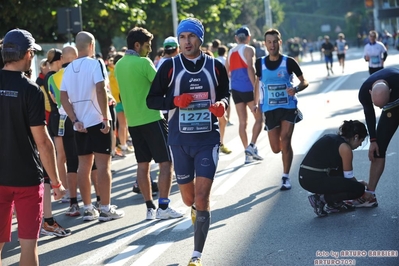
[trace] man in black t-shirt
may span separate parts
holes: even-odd
[[[37,240],[40,232],[43,208],[43,171],[42,162],[46,169],[53,185],[55,199],[61,198],[65,191],[59,178],[55,162],[55,150],[46,128],[43,94],[37,85],[24,76],[24,72],[29,69],[36,50],[41,50],[40,46],[36,44],[34,39],[28,31],[20,29],[13,29],[6,34],[3,44],[2,55],[5,66],[0,72],[0,117],[2,124],[0,131],[0,183],[0,254],[5,242],[11,241],[11,224],[13,205],[18,213],[18,236],[21,246],[20,265],[38,265]]]

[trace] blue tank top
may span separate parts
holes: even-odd
[[[261,58],[261,62],[262,72],[259,87],[260,109],[261,107],[262,112],[265,112],[281,108],[286,109],[297,109],[297,100],[296,96],[291,96],[285,91],[289,87],[293,87],[293,74],[290,75],[287,70],[287,57],[284,55],[282,55],[283,59],[279,67],[274,70],[270,70],[266,68],[265,61],[266,56]]]
[[[214,59],[206,55],[202,68],[196,72],[190,72],[185,68],[180,55],[173,58],[173,72],[171,82],[168,87],[173,90],[173,95],[176,96],[186,93],[192,94],[194,98],[193,102],[186,108],[176,108],[169,111],[169,123],[168,145],[174,145],[197,146],[206,145],[214,145],[220,143],[219,125],[216,117],[208,109],[211,104],[215,103],[216,99],[216,88],[218,85],[215,70],[215,64]]]

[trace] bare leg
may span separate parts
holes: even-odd
[[[239,120],[239,135],[241,139],[244,149],[248,146],[248,139],[246,131],[247,126],[248,122],[248,117],[245,103],[237,103],[236,106],[237,113]]]
[[[159,177],[158,182],[159,186],[159,197],[162,198],[168,198],[170,194],[171,185],[172,181],[172,163],[168,161],[166,162],[159,163]]]
[[[98,184],[98,189],[101,196],[101,204],[104,205],[109,205],[111,200],[110,198],[111,190],[111,156],[108,154],[95,153],[95,155],[94,155],[97,168]],[[92,165],[91,163],[90,168]]]
[[[138,183],[144,199],[144,201],[149,201],[153,199],[152,196],[151,189],[150,170],[150,163],[148,162],[141,162],[143,163],[138,163],[137,174],[137,181]]]
[[[46,183],[44,183],[44,188],[43,205],[43,214],[44,218],[50,218],[52,217],[52,213],[51,196],[51,189],[50,184]]]
[[[87,155],[79,156],[79,166],[77,174],[79,187],[82,197],[84,205],[91,205],[91,189],[90,174],[93,163],[94,155],[90,154],[91,155]]]
[[[385,158],[375,158],[374,161],[371,162],[369,174],[368,190],[373,191],[375,191],[380,178],[384,170],[385,164]]]
[[[39,264],[38,254],[37,247],[37,239],[22,239],[20,238],[19,240],[21,248],[20,262],[19,265],[22,266],[38,266]]]

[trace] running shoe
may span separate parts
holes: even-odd
[[[377,207],[378,205],[377,199],[376,198],[374,194],[370,200],[369,198],[369,200],[363,197],[363,196],[357,199],[349,201],[345,201],[352,203],[356,208],[360,208]]]
[[[283,176],[281,182],[281,186],[280,190],[282,191],[289,190],[291,189],[290,178],[284,177]]]
[[[99,201],[95,201],[97,202],[93,205],[95,209],[96,208],[100,213],[100,210],[101,202]],[[115,209],[119,207],[116,205],[110,205],[111,208],[115,208]]]
[[[78,204],[72,204],[67,210],[65,214],[68,216],[80,216],[80,209]]]
[[[220,151],[225,154],[230,154],[232,151],[227,148],[223,143],[220,147]]]
[[[132,147],[131,146],[127,146],[125,149],[123,148],[119,145],[118,144],[118,149],[122,152],[125,157],[126,155],[134,153],[134,151]]]
[[[332,213],[345,212],[349,211],[353,211],[355,210],[355,206],[351,204],[341,201],[341,202],[329,204],[328,202],[324,207],[324,209],[328,214]]]
[[[245,150],[245,154],[251,156],[252,156],[253,159],[258,160],[263,160],[263,158],[262,157],[258,155],[258,150],[256,146],[254,146],[248,145],[248,146]]]
[[[67,229],[65,229],[54,220],[54,224],[50,226],[47,222],[44,222],[41,229],[40,234],[48,236],[50,236],[65,237],[71,235],[71,230]]]
[[[194,257],[190,259],[188,266],[202,266],[201,259],[197,257]]]
[[[249,155],[245,154],[245,164],[248,164],[253,162],[253,157]]]
[[[191,217],[192,223],[194,226],[194,224],[196,220],[197,211],[194,205],[192,206],[191,207]]]
[[[152,208],[148,208],[146,214],[146,220],[152,220],[156,219],[156,210]]]
[[[324,207],[325,203],[320,199],[320,195],[316,194],[311,194],[313,195],[308,196],[308,199],[311,205],[314,209],[315,214],[320,217],[326,216],[328,214],[326,213],[328,212],[324,211]]]
[[[170,219],[179,218],[183,216],[183,213],[180,212],[173,209],[169,207],[168,208],[164,210],[160,208],[157,209],[156,214],[156,219],[167,220],[165,219]]]
[[[158,182],[152,182],[152,195],[155,196],[157,195],[157,193],[159,190],[157,183]],[[136,180],[133,184],[133,186],[132,190],[134,193],[141,194],[141,191],[137,182]]]
[[[91,221],[95,220],[99,218],[99,213],[97,209],[93,207],[93,209],[85,209],[84,212],[83,217],[83,221]]]
[[[112,206],[111,207],[109,210],[110,211],[105,211],[101,210],[98,220],[103,222],[105,221],[109,221],[117,219],[124,217],[125,214],[123,210],[116,210],[117,209]]]

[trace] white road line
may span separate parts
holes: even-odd
[[[146,252],[135,262],[130,266],[149,266],[162,254],[174,243],[172,242],[157,242],[154,246],[150,247],[147,252]]]
[[[177,219],[169,219],[167,220],[160,220],[150,228],[149,229],[146,233],[146,235],[157,235],[161,233],[163,231],[169,228],[172,224],[177,222]]]
[[[140,252],[145,246],[143,245],[131,245],[133,246],[129,246],[125,249],[119,254],[106,264],[104,265],[111,266],[119,266],[124,265],[132,258]]]

